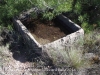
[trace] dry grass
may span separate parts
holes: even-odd
[[[93,54],[97,56],[96,57],[99,57],[100,55],[100,32],[99,34],[100,31],[96,30],[88,34],[85,34],[84,41],[81,40],[79,41],[74,45],[69,47],[70,46],[66,46],[62,49],[58,50],[51,49],[50,52],[51,50],[50,54],[52,55],[50,55],[52,59],[54,64],[58,66],[63,66],[72,67],[77,69],[84,68],[89,68],[94,64],[92,62],[94,61],[95,63],[95,60],[91,61],[90,62],[90,58],[87,58],[85,55],[86,52],[87,54],[90,53],[95,53]],[[95,57],[91,56],[91,59],[94,59]]]
[[[77,69],[91,68],[91,66],[95,63],[91,64],[91,61],[87,58],[85,56],[86,53],[93,53],[100,57],[100,33],[99,33],[100,31],[96,30],[96,31],[91,32],[93,33],[85,34],[84,43],[82,40],[78,42],[73,46],[64,46],[64,48],[62,49],[56,50],[50,49],[50,53],[51,57],[50,58],[52,59],[53,63],[56,67],[71,67]],[[0,66],[5,65],[3,64],[8,62],[7,61],[11,62],[8,58],[8,57],[11,56],[11,52],[10,54],[8,48],[9,48],[9,44],[5,45],[7,46],[0,46],[0,59],[1,63],[0,61]],[[43,66],[44,64],[43,65],[41,64],[46,62],[39,61],[35,63],[37,63],[37,65],[40,64],[40,66]],[[47,61],[49,60],[44,59]],[[37,75],[39,75],[38,72]],[[47,73],[42,73],[45,74]],[[34,73],[32,74],[34,75]],[[16,62],[17,64],[17,61]]]
[[[53,63],[57,66],[62,67],[66,67],[64,66],[68,67],[72,67],[77,69],[84,68],[89,68],[91,64],[90,63],[87,59],[84,58],[84,54],[83,50],[79,49],[81,48],[69,47],[71,48],[65,47],[65,49],[59,50],[60,52],[59,53],[55,51],[55,53],[52,49],[51,55],[52,53],[52,57]]]
[[[88,34],[85,34],[84,41],[84,49],[88,52],[90,52],[98,54],[100,53],[100,30],[96,30]]]

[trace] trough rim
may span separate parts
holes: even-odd
[[[18,24],[16,25],[19,25],[23,32],[29,36],[36,44],[39,48],[40,47],[48,45],[58,41],[62,39],[75,34],[81,32],[84,36],[84,31],[79,25],[75,23],[65,16],[64,15],[60,15],[63,16],[65,19],[66,17],[69,21],[70,22],[74,24],[75,26],[79,28],[80,29],[76,31],[65,36],[54,41],[46,44],[42,45],[33,37],[35,36],[32,36],[32,34],[30,32],[20,20],[14,17],[13,20],[14,21]],[[14,25],[15,25],[15,24],[14,23]]]

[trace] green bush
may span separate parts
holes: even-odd
[[[39,13],[43,16],[40,18],[47,20],[52,20],[56,16],[65,12],[65,13],[67,12],[71,12],[68,16],[70,15],[72,18],[70,19],[77,23],[81,26],[82,26],[85,31],[85,32],[89,32],[89,31],[94,29],[96,28],[100,28],[100,21],[99,23],[100,15],[100,0],[62,0],[64,1],[60,0],[1,0],[0,3],[0,26],[6,26],[10,28],[12,27],[10,27],[12,24],[11,20],[13,16],[19,15],[22,11],[27,11],[25,10],[29,9],[34,6],[34,7],[38,7],[38,9],[42,11]]]
[[[42,13],[42,17],[43,19],[52,20],[54,17],[55,19],[55,15],[56,16],[63,13],[64,12],[71,11],[72,9],[72,4],[73,0],[62,0],[64,1],[60,0],[35,0],[37,1],[31,0],[32,1],[32,5],[33,3],[37,8],[38,6],[38,9],[42,10],[41,15]]]
[[[99,23],[100,15],[100,0],[74,0],[73,4],[73,8],[72,13],[74,13],[73,17],[75,15],[76,15],[78,16],[73,19],[75,19],[75,23],[76,22],[82,26],[85,31],[85,32],[89,32],[89,31],[99,27],[100,29],[100,21]]]
[[[11,27],[12,22],[11,21],[12,17],[16,16],[17,15],[22,12],[22,11],[27,9],[31,7],[30,2],[27,0],[2,0],[0,4],[0,26],[7,26],[8,28],[9,24]]]
[[[18,15],[23,11],[25,11],[33,6],[38,7],[38,9],[42,11],[41,14],[42,14],[42,18],[47,20],[51,20],[52,19],[57,15],[61,14],[63,12],[70,11],[71,10],[72,2],[73,0],[68,1],[70,0],[63,0],[65,1],[59,0],[34,0],[36,1],[32,0],[2,0],[0,4],[0,12],[1,16],[0,17],[0,25],[2,26],[6,26],[10,25],[10,27],[12,22],[11,21],[12,17]]]

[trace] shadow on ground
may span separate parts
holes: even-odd
[[[3,30],[0,34],[0,38],[2,38],[2,40],[0,40],[0,46],[3,45],[1,46],[6,46],[6,44],[9,44],[9,49],[8,49],[11,53],[12,51],[12,57],[16,60],[21,62],[22,63],[29,62],[33,62],[37,63],[37,67],[38,65],[42,66],[37,68],[40,68],[45,66],[46,67],[50,66],[48,69],[52,68],[53,70],[55,67],[55,65],[54,65],[52,60],[50,59],[46,53],[39,54],[34,51],[34,49],[29,48],[25,42],[24,41],[20,34],[17,34],[19,33],[15,31],[11,31]],[[53,75],[59,75],[58,72],[52,72]],[[49,75],[52,73],[50,72],[45,73],[48,75]]]
[[[34,49],[29,48],[27,44],[26,44],[21,36],[18,32],[14,30],[14,31],[3,30],[0,35],[3,39],[0,41],[1,44],[0,45],[6,46],[6,44],[9,44],[9,51],[12,52],[12,56],[14,59],[23,63],[28,62],[37,62],[37,64],[40,60],[41,61],[45,63],[41,66],[51,66],[51,68],[55,68],[53,62],[46,53],[43,53],[39,54],[34,51]]]
[[[28,62],[34,62],[38,64],[36,65],[41,67],[35,67],[39,69],[40,69],[45,67],[49,69],[47,70],[52,69],[53,69],[53,70],[58,68],[58,67],[54,65],[52,61],[48,56],[46,53],[39,54],[34,51],[34,49],[29,48],[25,42],[24,41],[20,34],[19,34],[15,31],[10,31],[10,32],[5,29],[1,32],[3,33],[0,33],[0,47],[1,45],[6,46],[6,44],[9,44],[10,45],[8,50],[11,52],[12,52],[12,56],[14,59],[23,63]],[[74,69],[68,68],[65,67],[65,70],[67,71],[47,71],[45,75],[77,75],[77,71],[73,72],[72,70]],[[94,69],[90,69],[86,72],[89,73],[85,75],[93,75],[95,74],[91,72],[96,72],[96,69],[98,73],[96,74],[94,75],[98,75],[97,74],[100,75],[99,71],[100,65],[98,65],[98,67]],[[34,74],[34,71],[31,72]],[[50,68],[47,67],[50,66]],[[100,53],[99,51],[98,53]],[[62,69],[64,69],[63,67]],[[80,75],[79,73],[78,75]]]

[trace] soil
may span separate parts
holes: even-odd
[[[41,57],[37,57],[32,55],[37,55],[32,51],[35,49],[32,49],[28,47],[27,48],[27,43],[24,44],[24,40],[19,33],[14,30],[14,31],[9,33],[8,30],[4,29],[2,29],[6,32],[0,33],[0,75],[100,75],[100,61],[99,63],[95,63],[94,65],[95,66],[88,69],[83,70],[82,71],[80,67],[79,71],[76,70],[70,67],[69,68],[62,66],[63,67],[56,67],[55,65],[55,69],[53,64],[52,66],[51,64],[52,62],[48,59],[50,58],[47,58],[43,53]],[[99,55],[100,58],[100,42],[98,41],[95,47],[94,44],[92,48],[87,47],[86,45],[85,48],[88,49],[88,48],[91,50],[88,52],[92,52],[94,54]],[[33,61],[26,60],[26,58],[30,58],[30,55]],[[100,35],[100,31],[97,32],[99,33],[95,33],[96,35]],[[25,55],[27,54],[29,53],[27,52],[32,53],[29,55]],[[9,39],[8,37],[7,35],[9,35]],[[58,71],[56,71],[57,69],[58,68]],[[54,73],[53,70],[53,68],[54,69]],[[100,39],[99,37],[98,39]]]
[[[56,40],[65,36],[69,34],[69,33],[66,29],[65,27],[64,27],[60,24],[54,20],[50,21],[45,21],[38,18],[39,19],[29,19],[22,21],[24,25],[25,25],[35,38],[40,44],[45,44]]]

